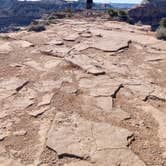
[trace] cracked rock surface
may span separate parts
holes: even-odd
[[[0,105],[1,109],[0,114],[0,166],[116,166],[166,166],[166,136],[165,131],[166,109],[166,49],[166,42],[155,39],[153,32],[147,31],[146,27],[139,27],[120,22],[112,21],[108,21],[100,18],[96,19],[92,22],[89,18],[73,18],[69,19],[61,19],[56,24],[52,24],[47,27],[47,30],[39,33],[23,31],[4,34],[7,36],[0,38]]]

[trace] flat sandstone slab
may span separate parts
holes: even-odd
[[[134,165],[139,166],[144,166],[144,163],[137,158],[127,147],[128,143],[128,138],[132,136],[132,132],[122,128],[116,127],[106,123],[98,123],[91,121],[86,120],[82,118],[78,115],[74,114],[67,118],[63,113],[58,113],[56,116],[51,128],[48,134],[47,146],[56,151],[59,156],[67,154],[77,156],[83,158],[90,157],[95,165],[99,166],[100,165],[105,166],[109,164],[115,164],[115,162],[125,163]],[[73,163],[65,166],[72,166],[77,165]],[[85,163],[85,165],[90,165],[92,164]],[[78,161],[78,165],[80,165],[79,163]]]

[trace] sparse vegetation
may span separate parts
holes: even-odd
[[[166,18],[162,18],[160,22],[160,27],[166,28]]]
[[[118,12],[115,10],[111,8],[109,10],[108,8],[108,13],[111,18],[114,18],[118,16]]]
[[[156,32],[156,37],[161,40],[166,40],[166,28],[163,27],[159,27]]]
[[[38,24],[33,23],[29,26],[28,31],[32,31],[39,32],[46,30],[45,24],[43,23],[36,23]]]
[[[160,22],[160,26],[159,27],[156,31],[156,35],[157,39],[164,40],[166,40],[166,18],[162,18]]]
[[[128,18],[128,13],[127,12],[123,10],[119,10],[118,12],[118,16],[121,21],[127,21],[129,17]]]
[[[129,23],[132,24],[132,19],[128,16],[128,12],[124,10],[117,10],[110,8],[109,10],[108,8],[108,13],[111,18],[111,19],[119,21],[124,21]]]

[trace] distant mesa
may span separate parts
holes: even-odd
[[[145,24],[155,25],[159,23],[159,22],[162,17],[166,17],[166,0],[144,0],[139,4],[141,5],[138,5],[129,10],[129,16],[135,20],[135,22],[139,22],[140,21]]]

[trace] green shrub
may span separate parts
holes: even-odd
[[[119,10],[118,12],[118,16],[121,21],[127,21],[128,19],[128,13],[127,12],[123,10]]]
[[[128,16],[128,12],[124,10],[115,10],[111,8],[107,10],[109,11],[108,12],[109,16],[115,20],[119,21],[123,21],[133,24],[133,20]]]
[[[166,28],[166,18],[162,18],[160,22],[160,27],[162,27]]]
[[[46,30],[45,25],[40,23],[38,24],[31,24],[29,28],[28,27],[28,31],[32,31],[39,32]]]
[[[156,35],[157,39],[164,40],[166,40],[166,28],[162,27],[159,27],[156,32]]]
[[[110,8],[109,10],[108,8],[108,12],[109,16],[113,18],[113,17],[117,17],[118,16],[118,12],[115,10]]]

